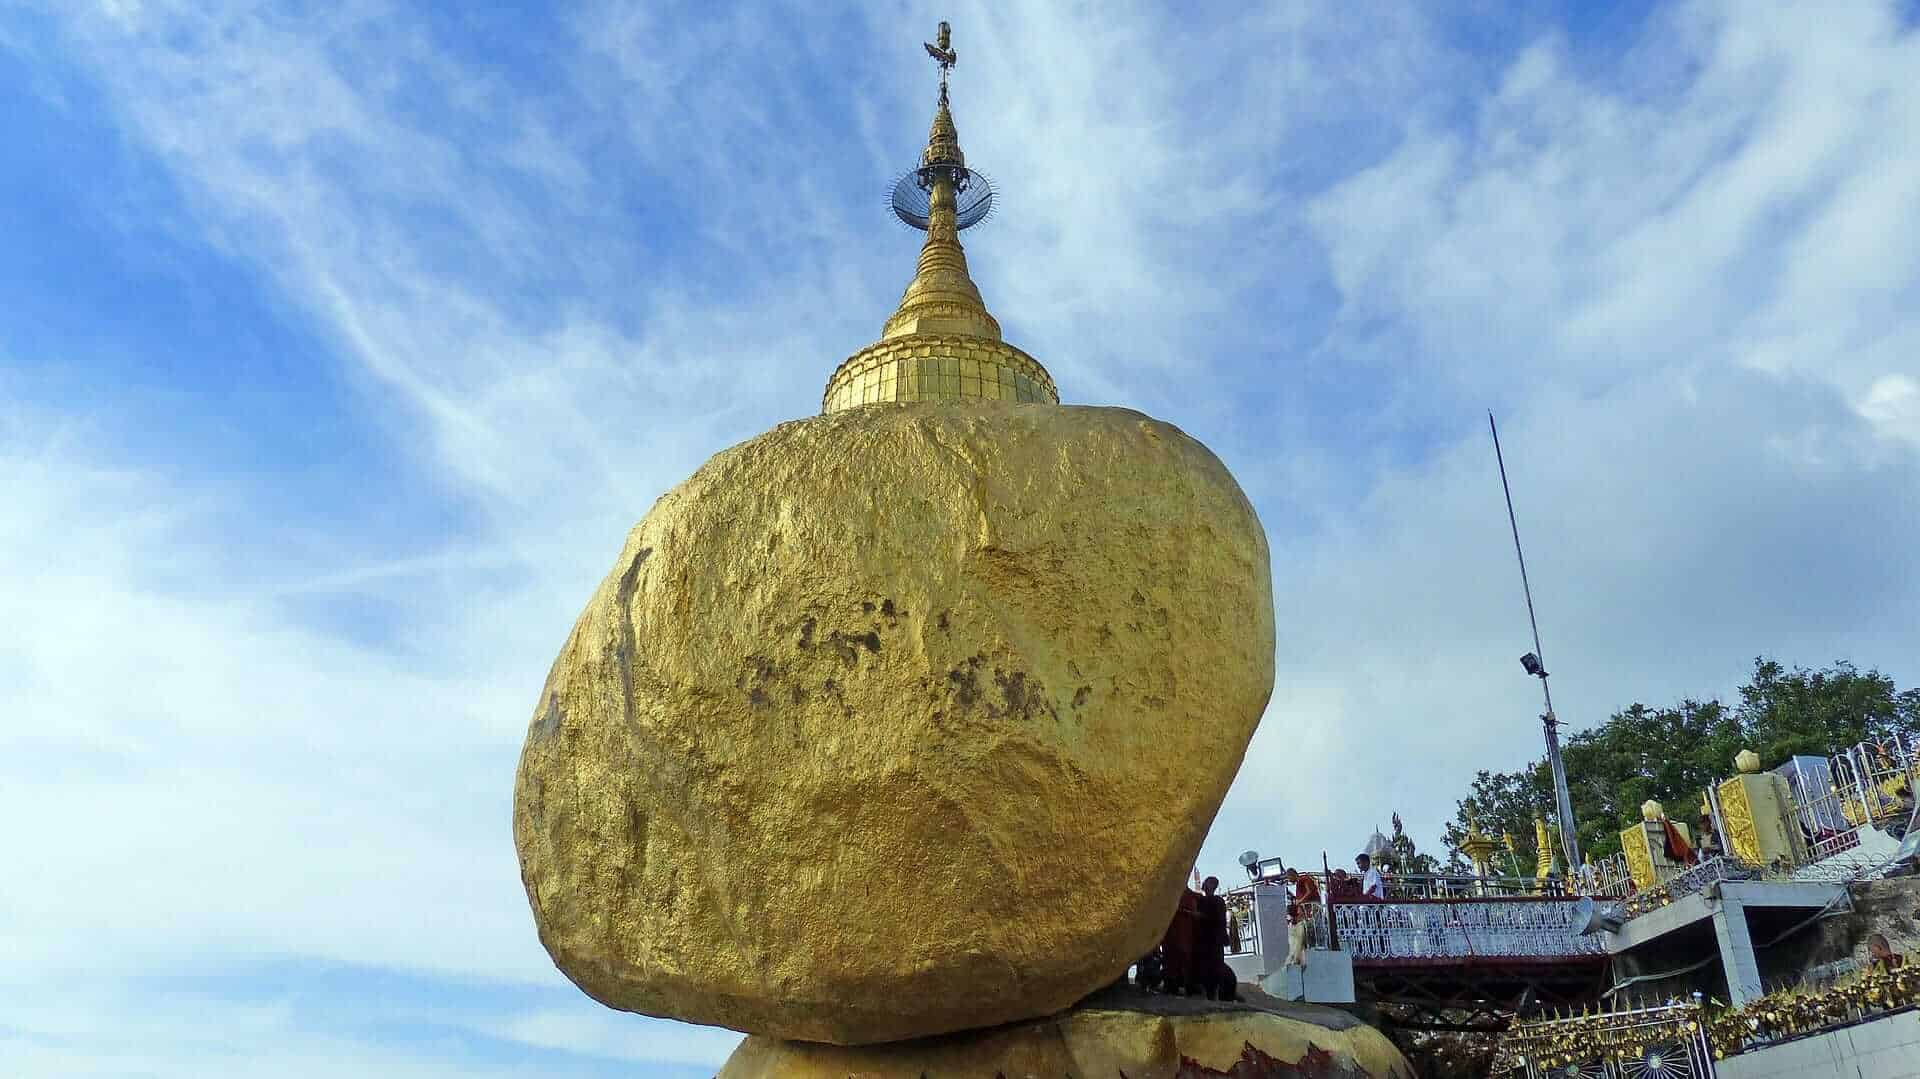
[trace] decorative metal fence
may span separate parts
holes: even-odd
[[[1468,958],[1473,957],[1565,957],[1605,955],[1605,941],[1600,935],[1581,936],[1576,934],[1577,900],[1506,898],[1502,899],[1398,902],[1363,902],[1334,905],[1333,920],[1341,948],[1350,952],[1356,960]]]
[[[1821,779],[1831,779],[1826,790],[1813,789],[1813,782],[1794,784],[1796,818],[1815,862],[1846,851],[1859,843],[1857,828],[1868,825],[1882,829],[1903,827],[1914,811],[1916,781],[1920,779],[1920,740],[1897,733],[1885,742],[1862,742],[1830,758]]]
[[[1570,1079],[1691,1079],[1715,1076],[1714,1056],[1707,1037],[1703,1008],[1697,1000],[1587,1015],[1516,1022],[1502,1038],[1498,1066],[1507,1074],[1536,1079],[1561,1076]]]
[[[1620,860],[1620,874],[1609,874],[1598,867],[1591,877],[1551,877],[1545,880],[1522,876],[1495,876],[1477,877],[1471,874],[1392,874],[1384,879],[1387,900],[1485,898],[1506,896],[1583,895],[1617,896],[1625,894],[1624,860]]]

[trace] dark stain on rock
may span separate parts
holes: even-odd
[[[1091,687],[1084,685],[1077,689],[1070,705],[1076,709],[1083,707],[1091,695]]]
[[[875,605],[870,601],[863,601],[861,605],[863,613],[873,613],[876,609]]]
[[[947,679],[953,685],[956,702],[962,710],[971,710],[979,700],[979,689],[977,677],[971,666],[954,668],[948,672]]]
[[[1017,671],[1010,675],[996,668],[993,675],[994,682],[1000,691],[1008,712],[1016,714],[1026,714],[1029,706],[1025,672]]]
[[[883,601],[880,607],[880,612],[885,616],[891,619],[896,617],[895,602],[890,598]]]
[[[856,634],[835,630],[827,635],[824,643],[845,665],[852,666],[857,663],[860,649],[865,648],[876,653],[880,648],[877,633]]]
[[[745,668],[736,680],[736,687],[745,691],[750,708],[757,711],[766,709],[772,705],[772,696],[767,692],[769,683],[776,683],[784,677],[786,670],[762,655],[749,655],[745,661]]]
[[[801,650],[810,650],[814,643],[813,637],[816,627],[816,620],[810,616],[802,620],[798,645]]]
[[[1131,599],[1132,603],[1136,605],[1145,605],[1146,599],[1142,593],[1137,589],[1132,592]]]
[[[988,711],[995,716],[1009,716],[1029,721],[1044,714],[1058,721],[1057,709],[1047,696],[1044,687],[1036,680],[1029,680],[1026,672],[1018,671],[1008,673],[996,668],[993,673],[993,680],[1000,692],[1005,707]]]
[[[653,547],[643,547],[638,550],[635,557],[634,566],[638,566],[645,563],[650,557],[653,552]]]
[[[940,612],[937,621],[937,627],[940,631],[945,632],[949,630],[949,613],[944,610]]]

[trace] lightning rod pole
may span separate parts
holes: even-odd
[[[1545,664],[1511,496],[1493,414],[1489,410],[1488,417],[1501,479],[1535,646],[1534,655],[1539,663],[1539,676],[1545,702],[1542,724],[1554,786],[1564,854],[1567,859],[1567,879],[1572,880],[1580,869],[1581,862],[1568,785],[1557,732],[1558,722],[1552,705],[1547,670]]]

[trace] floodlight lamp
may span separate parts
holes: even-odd
[[[1260,858],[1258,852],[1254,850],[1249,850],[1240,854],[1237,860],[1247,872],[1250,879],[1256,881],[1260,879]]]
[[[1537,655],[1530,652],[1521,657],[1520,661],[1527,674],[1538,677],[1546,677],[1547,673],[1544,669]]]

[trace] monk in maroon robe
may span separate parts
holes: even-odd
[[[1225,898],[1216,894],[1219,884],[1218,877],[1208,876],[1202,884],[1203,894],[1195,901],[1196,917],[1191,987],[1201,988],[1208,999],[1237,999],[1236,977],[1225,960],[1225,950],[1228,943],[1228,913]]]
[[[1183,888],[1178,907],[1162,941],[1163,969],[1162,980],[1167,992],[1186,992],[1193,981],[1193,964],[1198,894],[1190,889]]]

